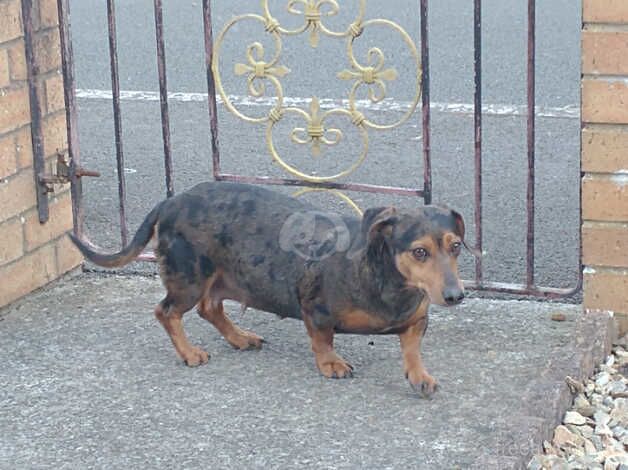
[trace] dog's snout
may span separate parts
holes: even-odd
[[[453,288],[446,288],[443,292],[443,297],[447,305],[452,306],[460,303],[464,298],[464,291],[457,287]]]

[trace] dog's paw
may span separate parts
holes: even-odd
[[[258,349],[262,349],[262,345],[265,341],[264,338],[257,335],[251,332],[247,331],[242,331],[242,332],[232,337],[228,338],[228,342],[236,349],[241,350]]]
[[[190,347],[183,355],[183,360],[187,366],[192,367],[196,367],[203,364],[207,363],[209,359],[209,354],[201,348],[195,347]]]
[[[438,389],[439,387],[438,382],[424,370],[422,371],[411,371],[405,375],[412,389],[418,393],[424,398],[431,398]]]
[[[348,363],[344,360],[338,356],[334,358],[329,360],[325,360],[317,361],[317,365],[320,371],[325,377],[330,378],[336,379],[341,378],[348,378],[353,377],[353,366]]]

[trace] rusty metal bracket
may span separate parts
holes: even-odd
[[[90,170],[74,165],[72,161],[68,164],[65,157],[62,153],[57,153],[56,174],[47,174],[43,173],[38,175],[38,181],[40,185],[42,185],[47,193],[54,192],[53,184],[66,184],[71,182],[73,177],[79,178],[84,176],[97,177],[101,176],[99,172]]]

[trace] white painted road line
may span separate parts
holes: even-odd
[[[580,115],[580,109],[578,105],[567,105],[562,107],[552,107],[538,106],[536,108],[536,117],[578,119]],[[482,106],[482,114],[498,116],[527,116],[527,105],[491,104],[486,104]],[[411,103],[406,101],[397,101],[390,99],[385,99],[378,103],[373,103],[368,100],[357,100],[358,108],[380,111],[403,111],[410,108]],[[473,114],[474,108],[473,104],[467,103],[442,103],[434,102],[430,104],[430,108],[435,111],[460,114]],[[269,107],[275,104],[275,98],[256,98],[238,95],[229,95],[229,98],[235,107],[254,106]],[[124,90],[119,93],[122,101],[159,101],[159,92]],[[207,102],[207,93],[194,93],[172,92],[167,94],[170,101],[179,102]],[[80,99],[91,99],[112,100],[112,94],[110,90],[87,89],[76,89],[76,97]],[[319,100],[321,108],[326,109],[348,106],[348,100],[323,98]],[[312,99],[303,97],[284,97],[284,106],[307,107]],[[222,102],[219,96],[217,102]]]

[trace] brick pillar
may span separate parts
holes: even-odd
[[[24,46],[21,0],[0,0],[0,307],[9,303],[76,267],[82,260],[65,235],[72,227],[72,217],[69,185],[57,185],[49,197],[50,217],[47,223],[39,224],[36,202],[30,120],[30,107]],[[43,137],[47,172],[53,172],[57,152],[67,153],[67,136],[62,77],[60,73],[61,59],[56,0],[34,0],[35,10],[33,17],[35,60],[38,71],[37,80],[41,105]]]
[[[585,308],[614,311],[622,333],[628,330],[628,0],[583,0],[582,65],[582,202],[583,221],[584,303]]]

